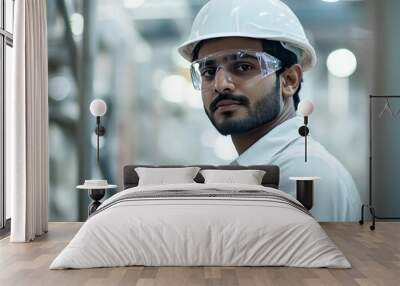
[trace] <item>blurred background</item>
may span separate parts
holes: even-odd
[[[122,167],[127,164],[228,164],[237,156],[229,137],[220,136],[211,124],[204,113],[200,94],[192,88],[189,73],[189,64],[178,55],[176,47],[187,39],[194,16],[207,1],[201,0],[49,0],[48,5],[48,21],[50,140],[50,218],[54,221],[84,220],[87,215],[88,198],[86,191],[76,191],[75,186],[90,178],[104,178],[122,187]],[[400,20],[394,11],[400,11],[399,1],[347,0],[334,1],[310,0],[284,0],[299,17],[318,53],[319,62],[314,70],[305,74],[301,98],[311,99],[317,108],[310,118],[311,134],[340,160],[353,176],[363,201],[368,200],[368,112],[369,94],[392,92],[387,87],[385,74],[393,72],[384,65],[394,59],[381,57],[381,49],[394,52],[399,38],[395,27],[400,26]],[[96,161],[95,118],[89,113],[89,104],[95,97],[107,101],[108,111],[102,120],[108,132],[100,142],[100,165]]]

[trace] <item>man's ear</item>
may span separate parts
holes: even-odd
[[[288,68],[281,74],[281,88],[283,97],[293,97],[296,92],[301,82],[303,74],[301,65],[297,64],[295,64]]]

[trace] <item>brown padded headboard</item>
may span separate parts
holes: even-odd
[[[202,169],[210,169],[233,170],[242,170],[251,169],[262,170],[267,171],[263,178],[262,183],[263,186],[279,189],[279,167],[274,165],[257,165],[249,166],[227,165],[216,166],[210,165],[189,165],[192,166],[196,166]],[[124,167],[124,173],[123,177],[124,189],[135,187],[138,185],[139,178],[135,170],[136,167],[161,168],[169,168],[186,167],[188,166],[174,165],[164,165],[160,166],[148,165],[128,165]],[[193,179],[198,183],[204,183],[204,179],[200,173]]]

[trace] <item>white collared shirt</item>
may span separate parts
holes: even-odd
[[[313,140],[311,136],[307,136],[307,162],[305,162],[305,142],[304,137],[301,137],[298,132],[299,127],[303,125],[303,117],[297,116],[282,123],[256,142],[237,158],[232,164],[237,164],[246,166],[251,165],[276,165],[280,167],[280,180],[279,189],[296,197],[296,182],[288,179],[292,177],[316,176],[321,178],[314,182],[314,203],[310,213],[319,221],[354,221],[359,220],[361,204],[360,196],[353,180],[350,174],[340,162],[332,155],[317,141]]]

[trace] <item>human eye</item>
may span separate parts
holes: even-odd
[[[201,72],[201,76],[206,79],[210,80],[214,78],[216,73],[216,68],[214,67],[205,67],[199,72]]]
[[[253,64],[245,62],[237,62],[236,64],[235,62],[234,69],[235,71],[243,73],[251,71],[253,71],[255,68]]]

